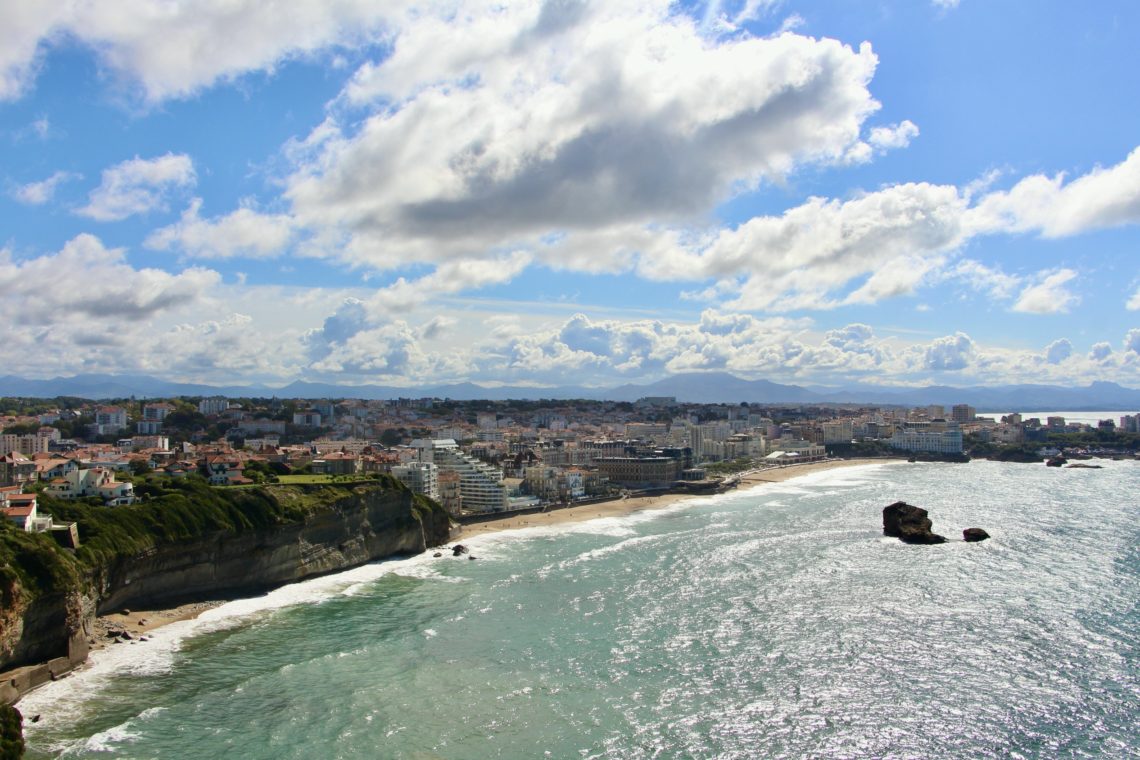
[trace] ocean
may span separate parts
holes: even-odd
[[[478,536],[467,543],[478,560],[426,555],[367,566],[230,603],[157,631],[153,641],[110,647],[83,672],[28,695],[19,707],[42,718],[26,730],[32,758],[741,758],[1119,758],[1140,756],[1140,520],[1140,463],[1103,461],[1103,469],[1068,469],[980,461],[967,464],[892,463],[838,469],[630,516]],[[912,547],[881,535],[881,507],[900,499],[929,509],[936,531],[957,538],[965,527],[982,527],[993,537],[984,543]]]

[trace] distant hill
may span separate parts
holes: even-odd
[[[969,404],[981,410],[1007,411],[1022,410],[1140,409],[1140,391],[1109,382],[1096,382],[1082,388],[1029,384],[986,387],[978,386],[958,388],[947,386],[904,387],[855,384],[839,387],[785,385],[765,380],[746,380],[727,373],[684,373],[643,385],[629,384],[607,389],[569,386],[539,388],[522,386],[485,387],[472,383],[402,387],[375,385],[352,386],[296,381],[280,388],[263,385],[215,386],[172,382],[145,375],[112,375],[90,374],[36,381],[14,376],[0,376],[0,395],[44,398],[67,396],[95,399],[223,395],[228,397],[337,398],[381,399],[433,397],[459,400],[574,399],[633,401],[646,396],[672,396],[685,403],[713,403],[874,404],[909,406]]]

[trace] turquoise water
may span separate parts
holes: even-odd
[[[369,566],[210,610],[202,619],[167,627],[151,642],[113,647],[83,673],[34,693],[20,707],[43,718],[27,731],[33,757],[224,758],[836,758],[1123,757],[1140,755],[1140,592],[1137,511],[1140,463],[1107,461],[1101,471],[978,462],[965,465],[891,464],[837,470],[633,517],[478,537],[469,542],[479,560],[423,557]],[[993,540],[913,548],[881,536],[881,507],[899,498],[929,508],[937,530],[956,537],[964,527],[984,527]]]

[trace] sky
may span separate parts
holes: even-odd
[[[489,385],[605,387],[709,370],[804,385],[878,384],[895,386],[1113,382],[1140,388],[1140,26],[1140,3],[958,0],[724,0],[700,4],[653,0],[437,1],[391,0],[40,0],[0,4],[0,303],[6,325],[0,373],[37,378],[108,372],[205,383],[283,385],[295,380],[412,386],[468,381]]]

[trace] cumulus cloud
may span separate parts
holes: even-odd
[[[103,171],[101,185],[90,193],[88,204],[75,212],[98,221],[118,221],[134,215],[165,208],[168,195],[176,189],[193,186],[197,182],[192,160],[187,155],[168,153],[153,159],[141,159],[137,157],[117,164]]]
[[[1070,269],[1060,269],[1040,274],[1037,282],[1028,286],[1023,290],[1011,309],[1015,311],[1042,314],[1064,313],[1079,299],[1064,286],[1076,277],[1077,273]]]
[[[832,307],[840,303],[828,295],[861,276],[871,276],[861,290],[849,295],[849,302],[871,302],[883,297],[911,291],[927,272],[941,263],[944,254],[960,246],[963,240],[962,218],[966,203],[954,187],[907,183],[842,202],[815,198],[778,216],[755,217],[733,230],[723,231],[700,251],[677,247],[639,262],[639,272],[654,279],[741,278],[736,298],[726,305],[749,310]]]
[[[550,328],[510,331],[478,347],[477,365],[483,376],[498,379],[523,377],[534,382],[565,383],[568,373],[595,384],[681,372],[726,371],[746,377],[778,375],[786,379],[829,372],[842,377],[859,377],[879,369],[893,354],[865,325],[852,325],[819,342],[807,337],[808,321],[782,318],[758,319],[753,316],[706,310],[696,323],[682,321],[594,319],[580,313]]]
[[[41,205],[51,201],[58,186],[64,183],[83,178],[80,174],[64,171],[56,171],[46,179],[36,182],[32,182],[15,188],[11,194],[13,198],[22,203],[29,205]]]
[[[94,320],[106,323],[144,320],[158,314],[196,301],[220,282],[220,276],[211,270],[192,268],[175,275],[156,269],[135,269],[128,264],[123,249],[107,249],[98,238],[85,234],[72,239],[57,253],[24,260],[14,260],[9,253],[0,257],[0,291],[3,295],[3,317],[8,324],[51,325],[77,320],[89,323]]]
[[[189,96],[219,80],[230,79],[251,71],[272,70],[279,62],[334,47],[372,44],[382,32],[386,15],[402,13],[406,2],[375,3],[370,0],[293,0],[285,13],[279,6],[253,0],[157,4],[148,0],[38,0],[34,3],[5,3],[0,6],[0,100],[18,97],[30,86],[45,48],[73,41],[91,48],[105,70],[140,88],[148,102]]]
[[[1124,350],[1131,353],[1140,354],[1140,328],[1134,328],[1129,330],[1124,339]]]
[[[1129,298],[1126,304],[1126,308],[1129,310],[1140,310],[1140,288],[1138,288],[1136,292]]]
[[[1102,362],[1109,357],[1113,353],[1111,345],[1107,342],[1098,342],[1092,346],[1089,355],[1089,359],[1095,362]]]
[[[374,309],[388,313],[404,312],[422,306],[435,297],[481,288],[510,281],[530,263],[530,255],[523,252],[517,252],[488,261],[461,260],[441,264],[430,274],[412,281],[401,277],[395,283],[377,292],[369,303]]]
[[[1073,354],[1073,345],[1068,339],[1062,338],[1050,343],[1045,349],[1044,356],[1046,363],[1056,365],[1066,360]]]
[[[871,130],[868,141],[871,146],[880,150],[898,149],[907,147],[913,138],[917,137],[919,133],[918,127],[912,122],[907,119],[897,124],[883,127],[876,127]]]
[[[926,348],[924,365],[926,369],[940,371],[954,371],[964,369],[971,365],[977,355],[977,349],[972,339],[960,331],[951,336],[946,336],[935,340]]]
[[[219,259],[236,257],[261,258],[271,257],[283,253],[294,235],[294,223],[288,215],[262,214],[250,208],[243,207],[216,219],[202,219],[199,214],[203,201],[195,198],[178,222],[155,231],[143,242],[146,247],[156,250],[176,250],[194,258]]]
[[[973,220],[979,229],[1012,232],[1038,231],[1046,238],[1066,237],[1092,230],[1137,223],[1140,219],[1140,148],[1136,148],[1122,162],[1106,169],[1098,167],[1066,184],[1064,174],[1054,176],[1036,175],[1024,178],[1008,191],[989,193],[978,205]]]
[[[458,256],[496,255],[501,248],[534,247],[549,236],[690,219],[723,199],[808,164],[840,163],[858,139],[865,119],[878,108],[867,87],[878,61],[867,45],[856,51],[832,40],[815,40],[791,34],[761,39],[745,35],[709,40],[666,0],[568,5],[574,13],[549,11],[566,4],[465,5],[463,14],[426,12],[395,26],[392,56],[359,69],[344,94],[347,105],[375,110],[357,129],[322,127],[322,134],[286,189],[297,217],[306,225],[337,228],[351,237],[347,253],[383,267],[396,255],[437,260]],[[594,258],[611,259],[613,250],[599,250]]]
[[[0,100],[9,100],[20,96],[26,91],[38,68],[41,46],[58,23],[66,17],[68,5],[64,0],[44,0],[44,2],[29,3],[17,2],[0,4]]]

